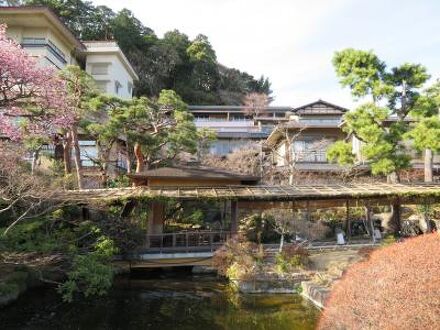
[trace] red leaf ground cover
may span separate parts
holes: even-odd
[[[331,295],[327,303],[318,325],[318,329],[440,329],[440,236],[438,232],[413,238],[373,251],[367,259],[350,267],[344,275],[342,279],[333,286]]]

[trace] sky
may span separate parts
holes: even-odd
[[[350,108],[356,105],[348,90],[340,87],[331,62],[334,52],[346,48],[373,50],[390,68],[405,63],[420,63],[426,66],[432,77],[431,81],[440,77],[440,0],[217,0],[162,0],[158,1],[138,0],[93,0],[94,4],[107,6],[116,11],[126,7],[146,26],[152,28],[159,37],[167,31],[177,29],[192,38],[201,33],[207,35],[216,52],[218,61],[224,65],[248,72],[256,77],[264,75],[270,78],[275,99],[272,105],[299,106],[320,99]]]

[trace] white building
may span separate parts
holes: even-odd
[[[105,93],[127,99],[132,99],[134,82],[138,80],[138,76],[116,42],[112,41],[81,42],[57,16],[49,9],[45,7],[23,7],[0,7],[0,23],[7,23],[7,35],[18,42],[30,54],[38,58],[41,64],[45,66],[51,66],[59,70],[68,65],[78,65],[95,78],[98,86]]]
[[[98,87],[105,93],[125,99],[131,99],[133,94],[133,86],[138,77],[128,60],[115,41],[101,41],[81,42],[53,11],[45,7],[31,7],[21,6],[19,7],[0,7],[0,24],[6,23],[8,36],[18,42],[29,54],[38,58],[40,64],[60,70],[69,65],[78,65],[94,78]],[[95,141],[82,137],[80,141],[81,159],[84,167],[94,166],[93,158],[97,158],[98,152]],[[126,164],[123,160],[124,155],[120,154],[119,151],[115,151],[115,164]]]
[[[80,52],[84,51],[85,47],[53,12],[47,8],[43,7],[0,7],[0,23],[6,23],[7,27],[7,35],[21,44],[24,49],[29,53],[40,59],[40,63],[46,66],[51,66],[57,69],[61,69],[68,65],[78,65]]]
[[[138,77],[134,70],[116,42],[112,41],[89,41],[87,42],[83,42],[86,48],[83,53],[86,57],[86,72],[90,74],[96,81],[99,88],[105,93],[117,96],[124,99],[132,99],[134,81],[138,81]]]

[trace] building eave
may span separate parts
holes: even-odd
[[[116,55],[124,66],[124,67],[130,75],[134,81],[139,81],[139,78],[137,74],[129,61],[116,42],[114,42],[116,46],[109,46],[108,48],[102,47],[103,49],[98,48],[100,47],[93,47],[93,44],[105,43],[107,41],[84,41],[85,48],[82,54],[87,55]]]
[[[72,44],[76,49],[80,51],[85,50],[85,46],[83,44],[73,33],[66,25],[50,8],[42,6],[11,6],[7,7],[0,7],[0,14],[9,14],[14,15],[23,14],[34,15],[39,14],[44,15],[45,18],[58,29],[58,32]]]

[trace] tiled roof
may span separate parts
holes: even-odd
[[[326,101],[320,100],[314,102],[298,107],[294,109],[294,112],[298,114],[340,114],[344,113],[348,111],[348,109],[331,103]]]
[[[209,187],[145,187],[101,189],[66,191],[53,197],[66,201],[87,203],[94,201],[117,200],[123,198],[170,198],[179,200],[216,199],[232,199],[240,201],[287,201],[291,202],[310,201],[352,200],[352,201],[373,200],[377,203],[388,204],[398,197],[402,203],[415,203],[426,202],[435,203],[440,201],[440,184],[388,184],[379,182],[368,184],[339,184],[317,185],[277,186],[231,186]]]

